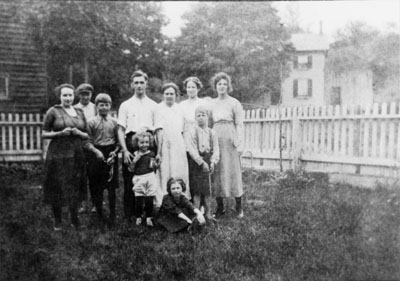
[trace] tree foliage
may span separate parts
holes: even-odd
[[[223,70],[232,76],[234,91],[233,95],[237,97],[242,101],[252,101],[268,93],[280,93],[280,70],[288,58],[285,44],[289,36],[281,24],[275,10],[266,2],[239,3],[231,2],[214,3],[199,3],[189,12],[183,15],[187,22],[186,26],[182,29],[182,35],[172,44],[168,59],[168,70],[171,74],[170,78],[179,83],[189,76],[194,75],[199,77],[205,84],[205,94],[212,95],[211,85],[207,83],[213,74]]]
[[[355,70],[370,70],[373,74],[373,82],[375,86],[375,90],[384,87],[386,81],[392,78],[400,76],[400,34],[392,32],[383,33],[373,28],[362,22],[353,22],[348,24],[345,28],[337,33],[336,40],[331,46],[327,61],[327,66],[330,71],[339,72],[345,72]]]
[[[50,87],[72,79],[68,76],[71,66],[73,71],[72,83],[76,85],[86,81],[94,85],[96,92],[101,91],[109,92],[116,99],[120,98],[119,92],[126,92],[129,82],[129,76],[135,68],[140,68],[154,77],[161,77],[163,69],[164,39],[160,29],[166,22],[164,17],[161,13],[160,3],[150,2],[68,1],[46,1],[42,0],[29,2],[23,4],[34,41],[38,48],[46,52],[48,56],[48,71],[50,78]]]

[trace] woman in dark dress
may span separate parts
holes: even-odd
[[[86,174],[85,159],[82,142],[88,138],[86,131],[86,121],[82,110],[74,108],[72,105],[74,97],[74,87],[69,84],[63,84],[56,88],[56,94],[60,99],[61,103],[50,108],[47,112],[44,121],[42,137],[46,139],[51,139],[47,153],[45,167],[45,175],[43,187],[44,191],[44,202],[52,206],[54,217],[54,230],[61,230],[62,214],[62,207],[68,205],[72,224],[75,228],[79,228],[79,222],[77,209],[79,204],[85,196]]]

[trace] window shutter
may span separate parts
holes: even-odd
[[[309,54],[308,59],[307,65],[309,69],[312,68],[312,55],[310,55]]]
[[[310,79],[308,79],[308,96],[312,96],[312,80]]]
[[[294,60],[293,64],[294,62],[293,68],[296,69],[298,68],[298,56],[295,56]]]
[[[296,97],[298,96],[298,80],[296,79],[294,80],[293,81],[293,96]]]

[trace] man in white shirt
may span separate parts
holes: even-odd
[[[132,137],[137,133],[143,131],[148,131],[156,135],[157,144],[162,138],[161,127],[156,125],[154,121],[154,115],[158,104],[146,96],[146,91],[148,76],[143,72],[139,70],[132,73],[130,87],[134,89],[134,95],[129,99],[123,102],[120,107],[118,113],[118,138],[123,154],[123,163],[122,167],[124,182],[124,211],[125,219],[130,221],[134,215],[135,209],[135,201],[134,194],[132,190],[133,185],[132,180],[132,173],[128,171],[128,168],[133,159],[133,152],[138,149],[132,146]],[[156,157],[156,161],[160,162],[160,152],[155,148]]]

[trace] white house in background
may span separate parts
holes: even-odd
[[[326,37],[318,34],[301,33],[292,35],[291,41],[295,49],[293,56],[293,61],[289,62],[291,71],[289,77],[282,82],[282,104],[287,106],[318,105],[369,104],[373,102],[373,83],[371,71],[362,70],[337,73],[326,68],[326,59],[329,55],[329,44]]]
[[[326,69],[325,74],[325,104],[332,105],[341,105],[345,104],[360,105],[371,104],[374,102],[373,83],[373,75],[371,70],[356,70],[338,73],[332,72]]]
[[[288,106],[311,105],[321,105],[325,104],[324,98],[325,80],[324,70],[325,68],[325,62],[329,46],[328,39],[323,35],[304,33],[292,34],[291,41],[295,49],[295,53],[293,55],[293,61],[289,62],[291,71],[289,77],[284,80],[282,84],[282,104]]]

